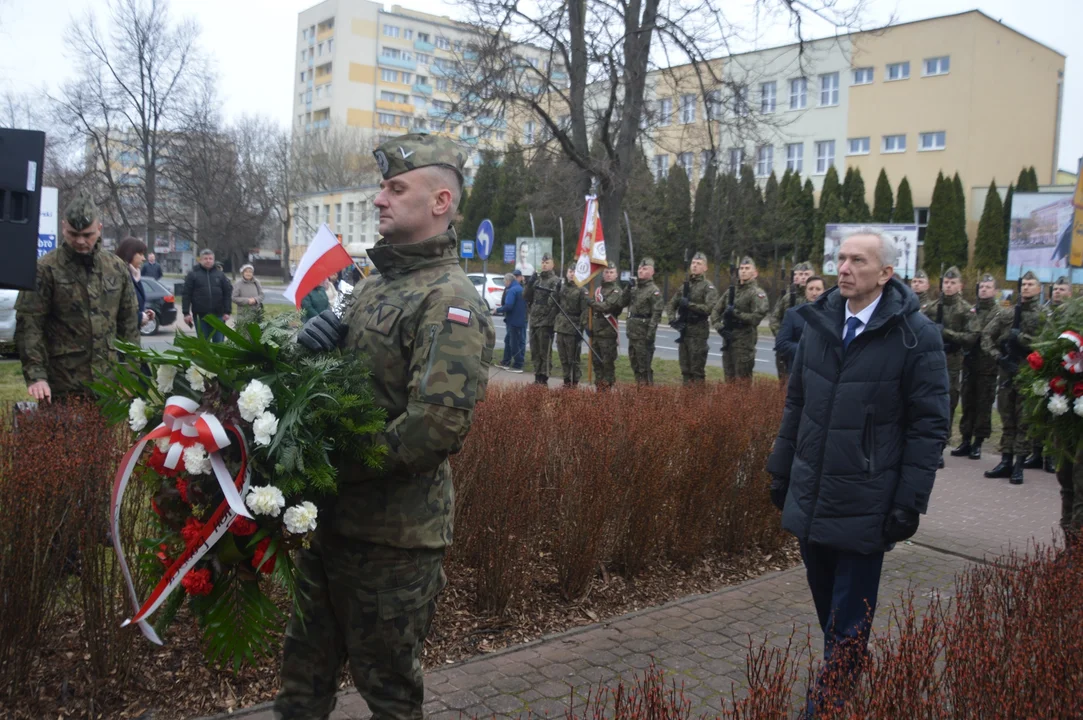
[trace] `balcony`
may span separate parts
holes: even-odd
[[[457,72],[454,68],[450,69],[446,69],[435,64],[430,66],[430,73],[433,77],[446,78],[453,78],[457,76]]]
[[[415,109],[413,105],[409,103],[400,103],[383,100],[376,100],[376,109],[396,113],[411,115],[414,113]]]
[[[334,27],[324,30],[318,31],[316,39],[321,42],[326,40],[334,36]]]
[[[462,114],[454,112],[450,110],[441,108],[431,107],[428,110],[428,117],[439,120],[445,120],[449,122],[460,124],[465,121]]]
[[[427,95],[431,96],[433,93],[433,87],[431,84],[427,84],[415,83],[412,87],[412,91],[420,95]]]
[[[416,61],[412,60],[405,60],[398,58],[387,57],[382,55],[377,58],[378,66],[411,71],[416,71],[417,65]]]
[[[330,119],[325,119],[321,120],[312,121],[311,126],[311,130],[325,129],[330,127]]]
[[[414,41],[414,49],[417,51],[427,53],[431,53],[435,51],[435,46],[431,43],[419,39]]]
[[[485,129],[496,130],[505,130],[507,126],[505,119],[499,118],[479,117],[475,120],[478,126]]]

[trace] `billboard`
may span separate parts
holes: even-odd
[[[1034,271],[1042,282],[1051,282],[1061,275],[1070,274],[1073,283],[1083,282],[1083,269],[1071,266],[1072,246],[1073,194],[1069,192],[1052,193],[1014,193],[1012,201],[1006,276],[1008,280],[1017,280],[1020,274],[1028,270]]]
[[[58,189],[44,186],[41,189],[41,200],[38,231],[37,258],[40,258],[57,247],[58,228]]]
[[[530,277],[540,270],[542,256],[548,254],[552,258],[553,239],[549,237],[516,237],[515,269],[521,270],[524,277]]]
[[[841,245],[846,238],[861,230],[874,229],[893,239],[899,256],[894,269],[896,276],[908,279],[913,277],[916,267],[916,250],[918,246],[918,226],[914,224],[828,224],[825,228],[824,254],[822,266],[822,275],[837,276],[838,256]]]

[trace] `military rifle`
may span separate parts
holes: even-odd
[[[678,332],[678,336],[675,342],[679,344],[683,341],[684,334],[686,330],[688,322],[688,314],[687,307],[683,307],[679,302],[674,319],[670,319],[670,327]],[[690,298],[690,286],[691,276],[689,264],[690,262],[690,248],[686,248],[684,258],[685,265],[688,269],[688,273],[682,287],[681,297],[686,300]]]
[[[1018,371],[1020,362],[1025,354],[1024,349],[1016,339],[1021,324],[1022,314],[1022,296],[1023,272],[1021,267],[1017,282],[1016,299],[1011,333],[999,343],[1001,353],[997,363],[1006,371],[1009,383],[1014,381],[1014,376]]]
[[[548,297],[561,313],[569,322],[573,328],[575,328],[580,339],[584,341],[594,357],[601,363],[602,359],[596,350],[595,351],[590,340],[582,329],[578,325],[576,321],[572,319],[564,309],[558,299],[552,297],[553,292],[558,292],[562,289],[562,285],[558,285],[556,290],[539,285],[536,290],[544,293],[548,293]]]
[[[980,332],[977,342],[964,352],[963,363],[968,366],[974,366],[981,353],[981,349]],[[975,285],[975,305],[973,311],[976,315],[978,311],[978,305],[980,302],[980,288],[981,280],[980,275]]]
[[[735,253],[731,253],[731,260],[729,268],[730,274],[730,284],[728,290],[727,308],[723,315],[722,325],[719,332],[723,340],[722,350],[727,350],[732,339],[733,324],[731,318],[734,312],[736,287],[738,280],[738,268]]]

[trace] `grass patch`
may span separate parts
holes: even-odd
[[[653,361],[654,383],[659,384],[679,384],[683,382],[678,361],[662,359],[656,357]],[[627,383],[635,383],[635,377],[627,355],[619,355],[615,364],[615,374],[618,382]],[[705,371],[707,381],[724,381],[724,371],[719,365],[712,366],[709,361]],[[558,355],[554,350],[552,354],[551,367],[551,377],[556,378],[564,377]],[[528,375],[533,375],[533,361],[528,350],[524,366],[524,372]],[[581,360],[581,370],[584,382],[587,377],[587,360],[585,348]],[[502,350],[498,350],[497,361]],[[762,375],[766,378],[772,376]]]
[[[21,363],[17,360],[1,360],[0,365],[0,402],[6,403],[31,400],[22,374]]]

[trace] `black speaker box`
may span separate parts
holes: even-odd
[[[38,236],[45,143],[45,134],[41,132],[0,128],[0,289],[35,289]]]

